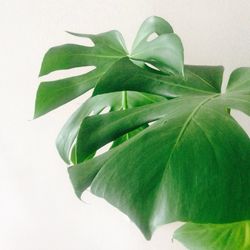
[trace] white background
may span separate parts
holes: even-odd
[[[82,97],[40,119],[32,121],[35,93],[39,82],[38,73],[43,55],[49,47],[63,43],[79,41],[63,32],[67,30],[85,33],[98,33],[113,29],[120,30],[130,45],[139,26],[146,17],[157,14],[168,20],[182,39],[185,50],[185,62],[191,64],[223,64],[226,68],[226,80],[231,70],[240,66],[250,66],[250,0],[242,0],[173,0],[123,0],[87,0],[39,0],[0,0],[0,7],[0,96],[1,117],[0,126],[0,243],[0,250],[142,250],[185,249],[177,243],[171,243],[171,235],[176,225],[168,225],[157,230],[150,242],[146,241],[136,227],[125,216],[102,200],[94,197],[87,193],[84,198],[86,203],[81,202],[75,196],[67,175],[66,166],[57,154],[54,143],[57,134],[63,123],[70,114],[86,97]],[[238,112],[236,115],[245,129],[250,132],[249,119]]]

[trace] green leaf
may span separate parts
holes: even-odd
[[[40,76],[42,76],[57,70],[67,69],[76,67],[85,66],[92,66],[101,67],[106,64],[115,61],[124,56],[126,56],[127,52],[122,35],[116,30],[106,32],[95,35],[89,34],[81,34],[70,32],[69,33],[73,35],[85,38],[88,38],[92,40],[95,46],[86,46],[74,44],[67,44],[51,48],[45,55],[42,64],[40,72]]]
[[[250,175],[248,170],[250,151],[249,138],[233,119],[229,118],[226,112],[219,115],[209,106],[203,104],[211,98],[210,97],[197,103],[186,104],[178,110],[178,115],[173,115],[156,124],[140,133],[127,142],[118,147],[103,165],[103,167],[92,184],[92,191],[97,195],[103,197],[128,215],[141,229],[148,239],[157,226],[177,220],[185,221],[222,223],[235,221],[250,217],[250,195],[248,191],[250,187],[249,181]],[[215,122],[218,127],[214,128]],[[204,198],[204,194],[209,195]],[[245,173],[243,177],[241,173]]]
[[[249,137],[237,122],[230,115],[230,109],[236,109],[250,115],[250,68],[239,68],[232,73],[225,93],[221,93],[223,66],[214,66],[184,65],[182,42],[165,19],[150,16],[141,26],[134,41],[131,54],[129,56],[122,37],[118,31],[111,31],[96,35],[70,33],[77,36],[92,39],[94,47],[72,44],[67,44],[52,48],[45,54],[40,73],[40,77],[59,70],[65,70],[85,66],[94,66],[95,70],[75,76],[41,83],[37,92],[35,112],[36,118],[68,102],[94,87],[93,96],[80,106],[63,127],[57,139],[57,148],[62,158],[69,164],[76,164],[67,169],[76,194],[80,198],[83,192],[90,186],[93,193],[105,199],[130,217],[148,239],[159,225],[175,221],[190,222],[176,232],[175,236],[188,246],[197,249],[219,250],[229,246],[229,250],[249,248],[250,191],[250,144]],[[113,143],[108,151],[96,157],[96,151],[109,143]],[[157,36],[154,40],[149,39],[154,32]],[[100,113],[108,108],[106,115]]]
[[[82,121],[91,114],[94,115],[99,113],[106,108],[108,108],[113,111],[122,109],[122,92],[116,92],[93,97],[89,99],[78,108],[72,115],[65,124],[61,130],[57,138],[56,143],[59,154],[66,163],[70,164],[70,153],[73,145],[79,133]],[[145,105],[146,104],[160,101],[165,99],[164,98],[152,95],[132,92],[128,92],[128,108]],[[81,152],[81,148],[78,144],[75,150],[75,154],[73,159],[78,163],[81,162],[84,157]],[[79,137],[85,141],[85,137],[81,138],[81,131]]]
[[[153,232],[157,226],[174,221],[190,221],[198,223],[229,223],[250,218],[250,172],[248,171],[250,159],[250,148],[249,137],[229,114],[226,110],[231,107],[229,95],[234,92],[229,89],[225,94],[212,93],[204,95],[187,95],[174,99],[127,110],[112,112],[108,114],[90,117],[82,122],[81,133],[85,140],[81,140],[81,149],[86,157],[94,151],[109,142],[115,140],[124,134],[148,122],[157,120],[153,125],[145,129],[127,141],[102,156],[107,158],[97,158],[102,166],[93,178],[91,188],[93,193],[104,198],[129,216],[143,232],[146,238],[150,238]],[[76,171],[81,172],[85,167],[84,163],[79,167],[70,167],[70,175]],[[70,176],[73,184],[79,188],[76,192],[84,191],[79,182]],[[95,169],[95,162],[85,161]],[[247,103],[244,107],[249,112],[250,107]],[[243,94],[234,91],[235,96]],[[242,80],[239,76],[237,85]],[[246,95],[249,101],[250,95]]]
[[[201,224],[187,223],[178,229],[174,234],[174,238],[184,244],[188,249],[193,250],[250,250],[250,221],[244,221],[228,224]]]
[[[70,69],[83,66],[95,66],[95,69],[87,73],[59,80],[42,82],[39,87],[37,93],[34,118],[38,117],[66,103],[83,94],[94,87],[112,68],[117,62],[128,54],[121,34],[117,31],[111,31],[95,35],[71,33],[70,34],[81,37],[91,39],[95,43],[93,47],[74,44],[67,44],[51,48],[45,55],[40,72],[40,77],[58,70]],[[175,70],[180,71],[183,66],[183,55],[181,42],[177,36],[172,33],[167,36],[166,32],[170,31],[168,23],[162,19],[156,17],[152,17],[151,21],[144,24],[144,28],[139,31],[137,39],[139,43],[137,47],[140,51],[135,51],[130,55],[135,59],[145,62],[149,62],[158,67],[164,71]],[[150,42],[144,41],[143,37],[150,32],[159,32],[160,37]],[[159,54],[160,61],[155,64],[150,58],[150,54],[157,50]],[[140,53],[141,49],[147,52]],[[136,56],[135,52],[141,55]],[[154,25],[149,23],[153,21]]]
[[[95,124],[91,123],[89,128],[85,121],[89,119],[92,120],[92,116],[85,119],[83,125],[82,123],[78,133],[77,140],[77,149],[76,151],[78,163],[79,163],[86,159],[98,149],[107,143],[101,142],[98,145],[99,147],[91,145],[90,140],[91,139],[90,134],[86,131],[90,130],[91,133],[94,125],[96,133],[94,134],[98,137],[99,136],[110,136],[100,129],[106,125],[115,128],[116,119],[120,125],[121,121],[118,121],[119,117],[119,112],[117,112],[118,116],[115,116],[116,112],[112,112],[110,113],[102,115],[110,117],[109,114],[110,114],[112,118],[107,120],[104,124],[102,119],[99,124],[95,119]],[[159,102],[165,100],[165,98],[163,98],[147,94],[140,93],[136,92],[132,92],[128,91],[127,94],[127,108],[137,107],[152,103]],[[124,109],[122,99],[119,97],[116,99],[121,101],[116,102],[117,106],[109,107],[113,110],[117,110]],[[140,126],[136,126],[133,128],[128,130],[127,132],[132,131],[142,126],[146,127],[147,119],[144,119],[145,122],[140,122]],[[124,135],[127,140],[132,134],[130,132],[130,136],[123,131],[120,135]],[[126,121],[122,121],[124,127],[127,121],[131,127],[131,122],[128,118]],[[123,112],[130,114],[129,108]],[[123,137],[123,139],[119,140],[119,143],[125,141]],[[98,120],[99,116],[94,116]],[[141,130],[137,130],[139,131],[133,132],[133,133],[137,133]],[[93,138],[93,140],[98,140],[98,138]],[[118,94],[122,94],[119,91]],[[117,140],[120,134],[116,138]],[[97,96],[92,98],[95,98],[99,96]],[[87,141],[89,143],[84,143]],[[102,98],[101,94],[100,98]],[[137,123],[140,121],[136,121]],[[115,145],[118,143],[117,141]],[[87,146],[87,148],[84,147]]]
[[[112,112],[107,114],[92,116],[84,120],[81,126],[77,140],[77,150],[79,154],[77,159],[81,158],[83,160],[98,149],[110,142],[129,132],[134,130],[150,122],[158,119],[165,114],[163,113],[168,106],[168,102],[164,105],[160,104],[150,105],[150,114],[148,105],[143,106],[142,108],[134,108],[132,111],[128,109],[124,111],[120,111]]]
[[[242,92],[242,94],[249,95],[250,91],[250,68],[246,67],[242,68],[239,68],[233,71],[230,77],[227,89],[228,92]]]
[[[183,49],[182,44],[180,38],[175,34],[164,34],[155,39],[151,41],[147,41],[146,43],[142,45],[131,53],[131,59],[141,61],[147,62],[153,65],[163,72],[167,73],[178,74],[184,75],[183,68],[183,60],[184,62]]]
[[[112,151],[108,151],[108,152],[90,160],[86,161],[83,163],[78,164],[68,168],[68,172],[77,197],[80,199],[82,194],[91,184],[93,180],[102,167],[103,161],[105,161],[108,159],[109,155],[108,153]]]
[[[194,78],[195,80],[196,78],[198,82],[198,79],[206,85],[210,86],[214,88],[219,92],[221,91],[221,86],[223,78],[224,67],[222,66],[210,66],[192,65],[185,65],[185,69],[188,73],[188,77],[192,83]],[[192,74],[193,75],[193,79],[191,78]]]
[[[71,34],[91,39],[95,45],[94,47],[89,47],[81,45],[71,44],[67,44],[51,48],[45,55],[40,72],[40,76],[42,76],[57,70],[69,69],[84,66],[95,66],[96,68],[88,73],[68,78],[57,80],[56,81],[42,82],[39,87],[37,92],[35,110],[35,118],[40,116],[64,104],[81,95],[90,89],[94,87],[101,78],[109,69],[113,64],[121,58],[127,55],[127,52],[121,34],[117,31],[111,31],[97,35],[79,34],[71,33]]]
[[[183,49],[181,41],[179,37],[173,33],[172,26],[162,18],[153,16],[145,20],[138,32],[132,47],[131,57],[132,59],[146,62],[152,64],[163,72],[168,73],[180,74],[183,75],[183,66],[184,62]],[[146,40],[154,33],[157,33],[158,37],[150,41]]]
[[[167,21],[160,17],[156,16],[151,16],[144,21],[141,26],[137,33],[136,37],[133,43],[132,50],[133,51],[137,49],[140,45],[145,43],[150,35],[154,33],[158,34],[159,35],[171,33],[173,33],[173,30],[171,26]]]
[[[76,148],[76,143],[72,148],[70,155],[70,162],[72,162],[75,166],[77,163]],[[69,161],[67,158],[68,162],[69,162]]]
[[[109,157],[109,152],[113,153],[111,152],[113,151],[108,151],[108,152],[92,159],[84,162],[85,163],[80,163],[68,168],[68,172],[75,191],[75,192],[79,199],[80,199],[82,194],[91,184],[93,180],[98,173],[102,167],[104,161],[106,161]],[[145,126],[142,127],[137,129],[115,140],[111,148],[114,148],[123,143],[137,134],[145,128]]]
[[[128,140],[142,131],[149,126],[147,125],[149,124],[145,124],[140,127],[127,133],[128,134],[123,135],[115,140],[114,141],[111,147],[111,149],[119,145]]]
[[[232,73],[229,80],[227,91],[222,101],[227,104],[230,108],[235,109],[241,110],[243,112],[249,115],[250,115],[250,68],[239,68],[232,72]]]
[[[111,70],[101,79],[95,88],[94,95],[117,91],[129,90],[136,91],[141,91],[159,95],[171,98],[184,95],[197,94],[217,93],[221,91],[216,86],[221,84],[221,81],[223,72],[223,68],[220,66],[216,67],[202,66],[204,67],[196,66],[187,66],[185,70],[185,78],[177,76],[171,76],[160,74],[156,71],[150,71],[142,68],[136,65],[127,58],[122,58],[119,62],[112,66]]]
[[[65,124],[61,130],[58,136],[56,141],[57,149],[59,153],[62,158],[66,163],[70,164],[70,152],[73,144],[76,139],[79,129],[84,118],[90,115],[91,113],[96,114],[100,112],[104,109],[108,107],[114,109],[118,109],[121,107],[122,93],[111,93],[100,96],[97,96],[89,99],[84,103],[76,110]],[[77,159],[76,155],[75,155],[74,159]],[[76,148],[74,153],[76,154]]]
[[[219,105],[226,105],[228,108],[240,110],[248,115],[250,115],[250,68],[241,68],[234,70],[230,76],[227,88],[226,93],[221,96],[220,98],[216,99],[216,104]]]

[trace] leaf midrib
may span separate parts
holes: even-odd
[[[213,94],[215,95],[211,95],[207,98],[198,104],[190,114],[187,118],[179,133],[175,142],[170,153],[164,169],[164,170],[158,183],[158,190],[160,190],[162,186],[163,181],[165,177],[166,176],[170,161],[180,141],[188,127],[194,116],[195,116],[202,106],[206,105],[205,104],[218,96],[220,96],[220,94]],[[154,206],[157,206],[159,198],[160,199],[162,198],[159,196],[160,192],[159,191],[154,202]],[[157,211],[157,209],[154,209],[153,208],[151,217],[153,218],[154,216],[155,211]]]
[[[197,74],[189,70],[188,71],[189,73],[198,78],[207,85],[214,89],[214,91],[215,89],[217,93],[218,91],[218,89],[216,88],[207,81]]]
[[[99,58],[121,58],[125,56],[126,55],[120,54],[122,55],[112,56],[107,55],[93,54],[77,53],[69,55],[72,56],[72,55],[75,56],[77,55],[78,56],[94,57]]]
[[[178,145],[179,142],[183,136],[188,127],[194,116],[195,116],[202,106],[203,106],[208,102],[215,98],[216,97],[220,95],[221,94],[216,94],[207,98],[197,105],[191,113],[187,118],[185,122],[180,131],[175,143],[172,150],[171,151],[168,160],[166,164],[166,166],[165,170],[168,166],[170,161],[175,150]]]
[[[199,89],[194,88],[179,84],[168,82],[166,82],[166,81],[151,77],[145,74],[144,73],[144,77],[148,78],[149,79],[154,81],[158,81],[162,83],[167,84],[171,86],[177,87],[177,88],[179,87],[180,88],[194,90],[192,91],[199,92],[209,94],[211,94],[211,92]]]

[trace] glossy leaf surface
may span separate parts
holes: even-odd
[[[87,139],[80,144],[82,154],[86,157],[100,147],[126,133],[149,122],[157,120],[153,125],[147,128],[131,139],[105,154],[99,160],[98,156],[92,163],[93,167],[97,161],[102,167],[93,181],[92,186],[93,193],[104,198],[124,212],[138,225],[146,237],[150,238],[152,233],[157,226],[177,220],[201,223],[226,223],[248,219],[250,215],[250,174],[249,170],[250,154],[250,148],[249,137],[228,113],[227,109],[235,106],[243,111],[250,110],[249,102],[240,100],[237,106],[231,98],[232,93],[237,97],[237,93],[241,96],[241,89],[246,91],[249,87],[247,82],[243,84],[241,76],[236,82],[232,83],[236,70],[230,78],[228,91],[224,94],[212,93],[204,95],[189,95],[137,108],[87,118],[82,124],[81,135]],[[84,171],[85,163],[71,167],[69,172],[74,186],[80,188],[75,191],[79,194],[85,189],[72,178],[73,171]],[[250,73],[250,69],[244,69],[243,76]],[[236,93],[231,90],[232,84],[237,88]],[[249,101],[250,95],[245,94]],[[88,160],[85,164],[92,164]]]

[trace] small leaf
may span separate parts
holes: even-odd
[[[76,146],[75,144],[72,148],[70,155],[70,160],[73,164],[77,164],[76,148]]]
[[[166,73],[178,73],[183,75],[183,60],[184,60],[182,43],[179,37],[173,33],[172,26],[162,18],[153,16],[145,20],[138,32],[132,47],[131,58],[134,60],[144,61],[145,62],[150,63],[162,71]],[[155,33],[159,36],[150,42],[146,39],[153,33]]]
[[[230,77],[228,85],[227,90],[231,92],[231,91],[236,92],[244,92],[244,94],[249,95],[250,93],[250,68],[244,67],[246,68],[239,68],[233,71]]]
[[[151,41],[147,41],[139,46],[131,53],[131,59],[150,63],[159,69],[163,72],[168,73],[184,75],[183,66],[184,68],[184,60],[183,49],[181,41],[179,37],[176,34],[173,33],[161,35],[155,39]]]
[[[181,242],[186,247],[191,250],[250,250],[250,221],[244,221],[228,224],[201,224],[187,223],[175,231],[174,238]]]
[[[173,33],[173,30],[171,26],[167,21],[160,17],[156,16],[151,16],[144,21],[141,26],[137,33],[136,37],[133,43],[132,50],[133,52],[141,43],[145,43],[148,37],[153,33],[155,33],[159,35],[164,34]]]
[[[250,188],[250,144],[249,137],[246,133],[230,114],[230,109],[236,109],[250,115],[250,68],[239,68],[232,73],[225,93],[221,93],[223,66],[214,66],[184,65],[182,42],[166,21],[158,17],[151,17],[144,22],[138,32],[129,56],[120,32],[112,31],[96,35],[70,33],[79,37],[88,38],[94,43],[94,47],[72,44],[67,44],[51,48],[45,55],[40,72],[41,76],[59,70],[65,70],[85,66],[94,66],[95,69],[87,73],[54,81],[41,83],[37,92],[35,112],[36,118],[70,101],[94,87],[93,96],[80,106],[63,127],[57,139],[57,148],[62,158],[69,164],[76,164],[67,169],[76,194],[80,198],[82,193],[90,186],[93,193],[105,199],[130,217],[149,240],[157,226],[175,221],[184,221],[189,222],[174,235],[187,245],[196,249],[202,249],[201,243],[209,247],[220,248],[221,244],[229,244],[229,250],[240,249],[249,250]],[[98,149],[110,142],[113,144],[108,151],[98,156],[94,155]],[[186,238],[186,234],[191,235],[192,243]],[[149,39],[153,34],[157,34],[154,39]],[[107,107],[109,112],[101,114]]]
[[[247,114],[248,115],[250,115],[250,68],[240,68],[233,71],[230,77],[227,89],[225,94],[220,97],[222,98],[215,100],[218,102],[222,103],[232,109],[236,109],[241,111]]]

